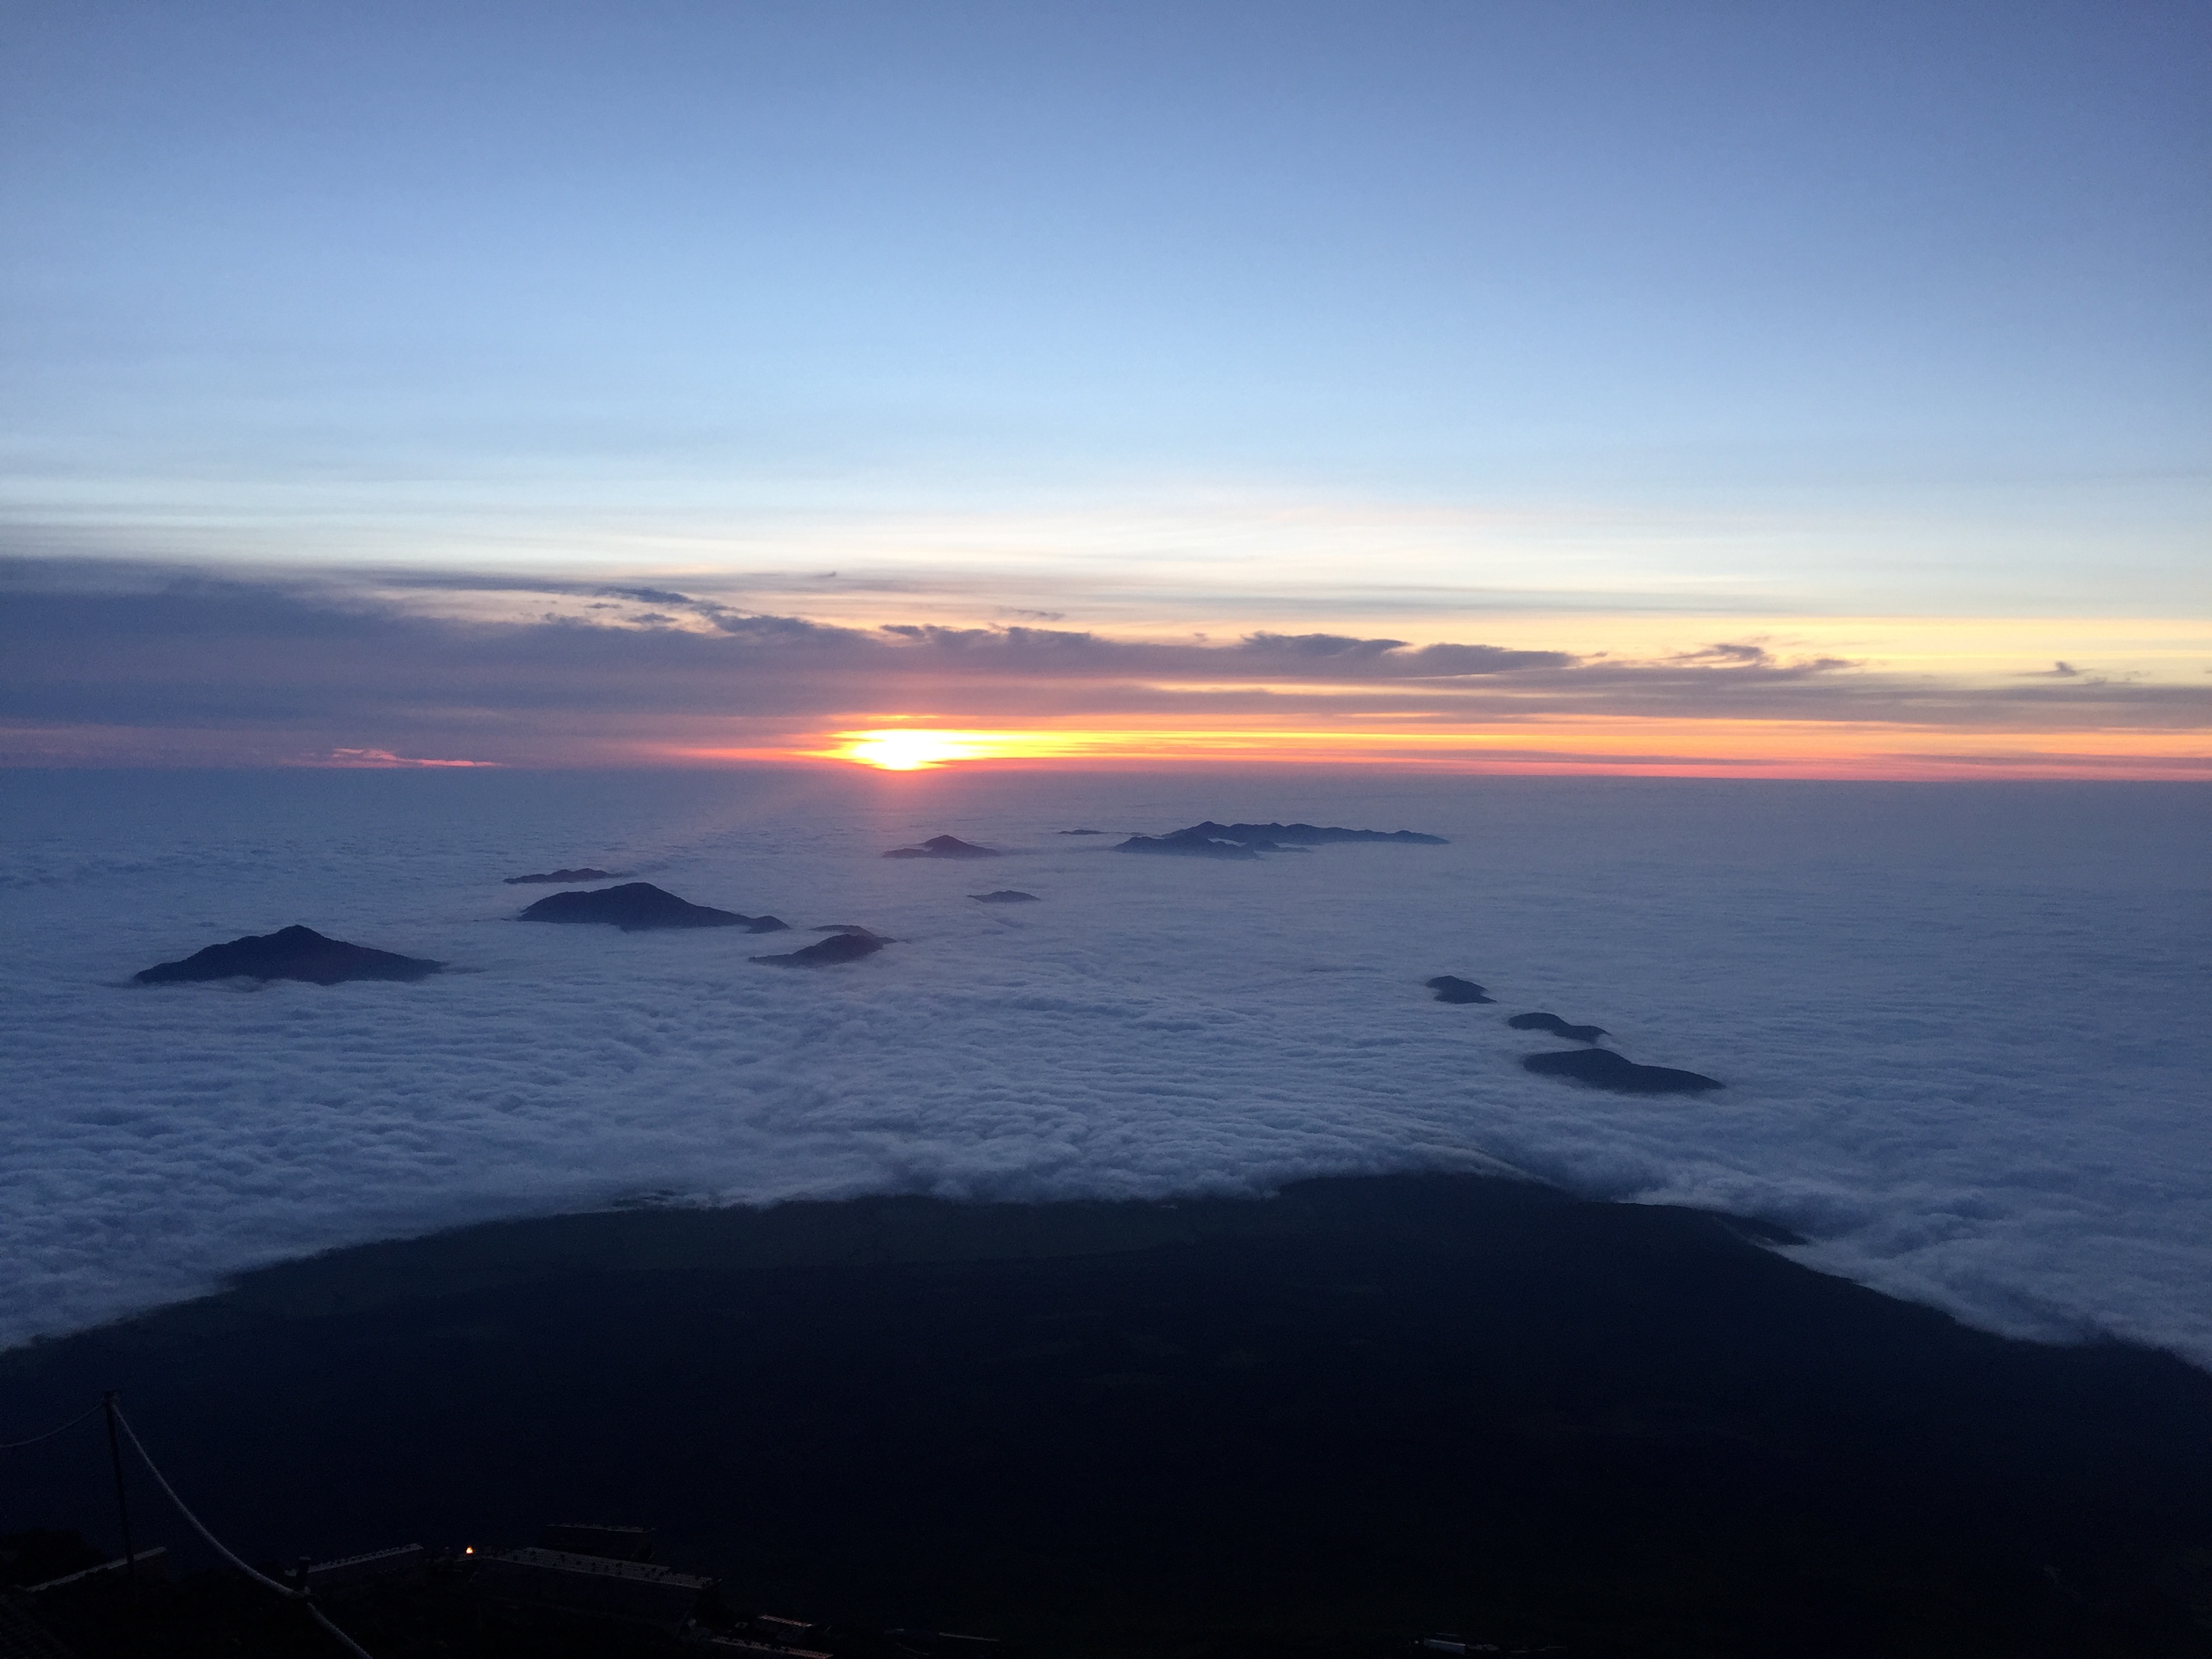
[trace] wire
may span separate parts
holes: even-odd
[[[56,1437],[98,1413],[102,1407],[96,1405],[58,1427],[27,1439],[9,1443],[0,1443],[0,1451],[7,1451],[30,1446]]]
[[[337,1626],[310,1600],[303,1600],[310,1616],[357,1659],[371,1659],[370,1656],[345,1632]]]
[[[323,1614],[310,1599],[308,1591],[283,1584],[254,1570],[222,1543],[184,1503],[155,1463],[118,1406],[114,1407],[114,1417],[159,1486],[177,1510],[217,1554],[245,1576],[287,1599],[304,1602],[311,1616],[358,1659],[372,1659],[366,1650]]]
[[[157,1484],[183,1516],[223,1559],[249,1577],[287,1598],[300,1599],[305,1593],[271,1579],[250,1566],[224,1546],[186,1506],[155,1464],[118,1406],[114,1415]]]

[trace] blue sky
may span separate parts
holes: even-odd
[[[2212,18],[2200,5],[1619,4],[70,5],[15,5],[1,55],[1,534],[15,554],[298,568],[663,574],[738,604],[837,622],[986,622],[1033,611],[1122,630],[1334,626],[1429,639],[1494,638],[1505,612],[1577,619],[1532,647],[1626,649],[1651,612],[1760,619],[1820,650],[1819,616],[2040,619],[2019,666],[2074,651],[2134,672],[2202,674],[2205,630],[2067,638],[2072,620],[2203,616],[2212,132],[2202,94]]]

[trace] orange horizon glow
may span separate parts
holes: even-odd
[[[820,746],[680,750],[685,761],[826,759],[890,772],[1076,762],[1121,765],[1243,764],[1406,764],[1486,772],[1882,779],[1978,777],[2184,778],[2212,775],[2212,759],[2197,732],[1960,732],[1915,726],[1753,720],[1634,720],[1557,718],[1524,726],[1416,731],[1317,728],[1042,728],[989,730],[902,726],[836,732]]]
[[[878,713],[865,728],[809,732],[702,715],[636,723],[621,720],[469,745],[488,750],[473,766],[603,769],[800,764],[907,777],[947,770],[1091,768],[1116,770],[1352,765],[1497,775],[1667,776],[1887,781],[2048,779],[2212,781],[2212,749],[2200,729],[1971,730],[1904,723],[1553,716],[1492,726],[1171,726],[936,727]],[[299,752],[289,733],[262,740],[234,729],[0,726],[0,765],[71,766],[449,767],[381,746]]]

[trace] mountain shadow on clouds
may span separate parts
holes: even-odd
[[[830,966],[856,961],[882,950],[888,941],[878,935],[864,931],[839,931],[828,939],[792,952],[752,957],[752,962],[789,968]]]
[[[897,1197],[550,1216],[355,1248],[248,1272],[221,1294],[0,1356],[11,1432],[60,1423],[117,1388],[166,1470],[246,1559],[337,1555],[417,1537],[527,1542],[550,1518],[635,1521],[659,1528],[657,1559],[686,1573],[744,1563],[730,1599],[800,1617],[989,1633],[1006,1645],[854,1636],[840,1655],[1185,1656],[1185,1659],[1429,1659],[1411,1638],[1427,1629],[1567,1659],[2203,1659],[2212,1379],[2169,1354],[2114,1341],[2052,1346],[1999,1338],[1756,1246],[1772,1230],[1667,1205],[1583,1200],[1528,1182],[1432,1175],[1289,1182],[1276,1196],[1024,1204]],[[43,1453],[9,1455],[3,1527],[78,1527],[121,1553],[99,1430],[88,1423]],[[487,1608],[480,1638],[444,1653],[604,1658],[633,1650],[619,1633],[526,1634]],[[258,1645],[71,1645],[83,1656],[337,1656],[304,1618]],[[380,1659],[434,1650],[369,1585],[332,1617]],[[641,1626],[636,1651],[711,1654]]]
[[[1569,1040],[1595,1044],[1609,1034],[1603,1029],[1591,1024],[1571,1024],[1553,1013],[1540,1012],[1519,1014],[1508,1018],[1507,1026],[1516,1030],[1542,1030]]]
[[[1725,1087],[1720,1081],[1690,1071],[1636,1064],[1608,1048],[1591,1048],[1541,1053],[1523,1058],[1523,1068],[1535,1074],[1555,1077],[1617,1093],[1650,1095],[1700,1092]]]
[[[1426,987],[1435,992],[1435,1001],[1454,1004],[1488,1004],[1494,1001],[1480,985],[1453,975],[1438,975],[1425,982]]]
[[[971,860],[1000,856],[996,850],[965,842],[949,835],[940,835],[918,845],[891,849],[881,855],[888,859],[922,859]]]
[[[611,873],[595,868],[586,867],[574,869],[563,868],[547,872],[535,872],[504,878],[504,884],[566,884],[611,879]]]
[[[534,921],[612,925],[626,931],[678,928],[737,927],[756,933],[785,930],[788,925],[773,915],[753,916],[691,903],[653,884],[641,882],[586,892],[553,894],[528,906],[518,919]]]
[[[264,981],[286,978],[328,986],[351,980],[417,981],[438,971],[445,964],[331,939],[305,926],[295,925],[268,935],[246,937],[204,948],[186,958],[156,965],[134,975],[136,982],[144,984],[201,981],[246,976]]]

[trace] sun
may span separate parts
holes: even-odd
[[[973,740],[975,734],[918,730],[886,730],[848,734],[848,741],[834,752],[838,757],[886,770],[906,771],[933,768],[950,762],[970,758],[988,747]]]
[[[963,762],[1059,759],[1086,757],[1114,746],[1114,735],[1053,730],[963,730],[901,728],[836,732],[836,746],[812,753],[894,772],[922,770]]]

